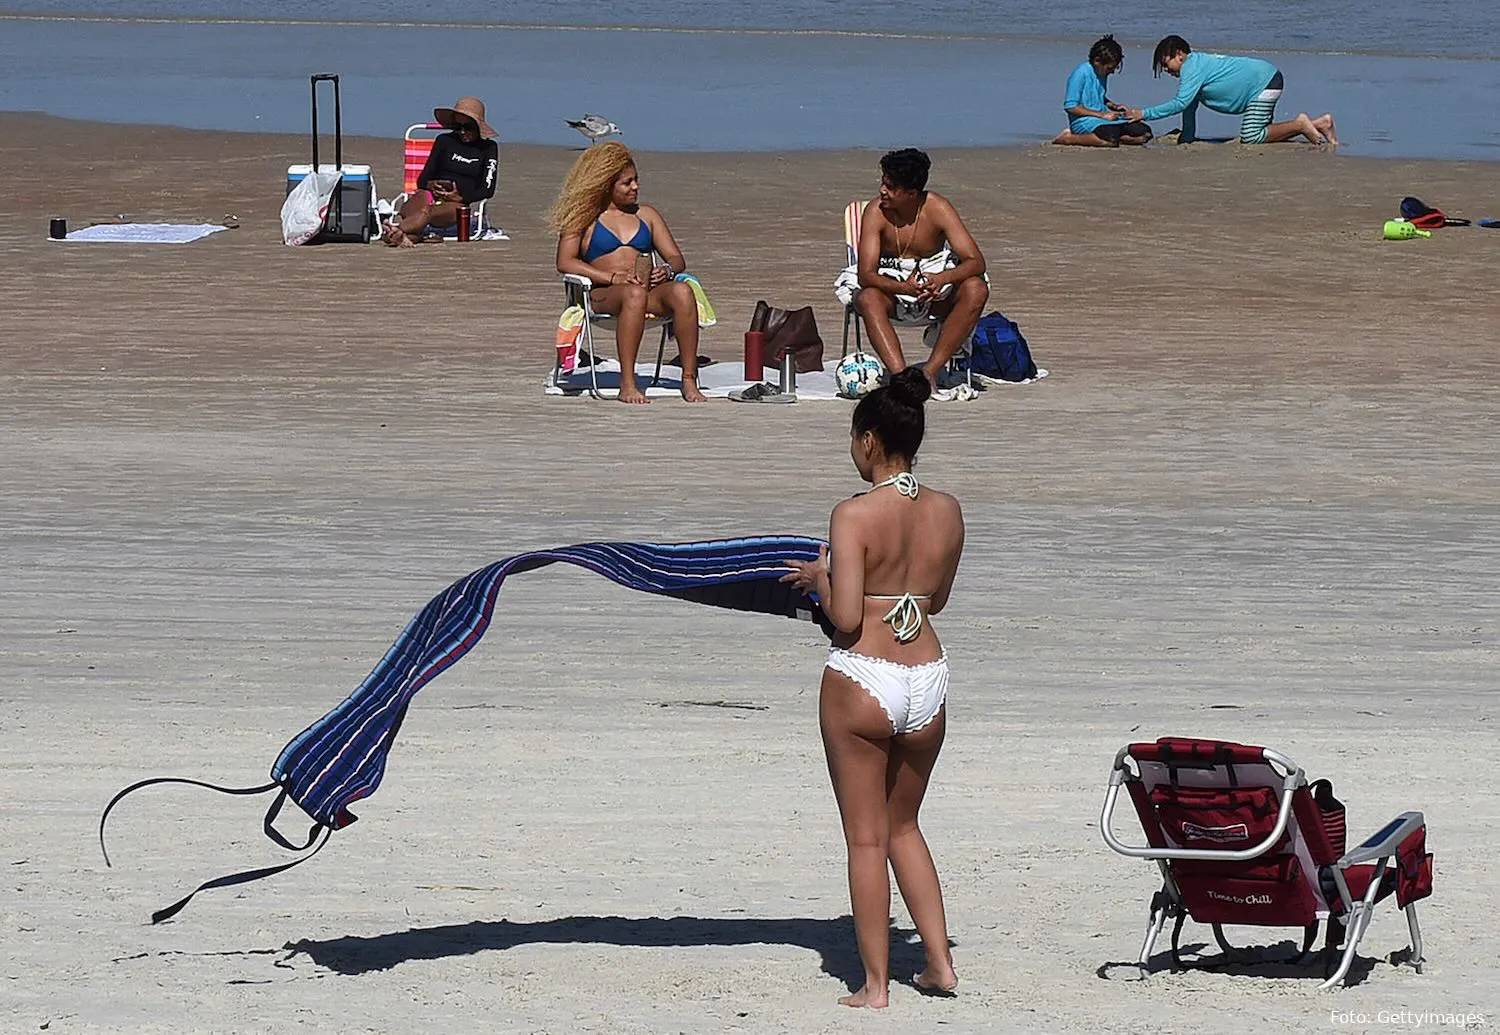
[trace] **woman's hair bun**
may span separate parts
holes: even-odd
[[[907,368],[891,376],[887,384],[868,393],[859,400],[852,416],[851,428],[856,437],[872,431],[889,457],[903,457],[909,460],[914,459],[925,434],[925,402],[931,394],[931,386],[922,367]]]
[[[888,389],[893,400],[914,408],[920,409],[931,394],[931,385],[923,368],[919,364],[908,367],[890,378]]]

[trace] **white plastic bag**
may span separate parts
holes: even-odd
[[[323,229],[332,197],[340,182],[342,175],[341,171],[321,168],[307,174],[289,193],[281,209],[284,243],[288,245],[301,245],[307,243]]]

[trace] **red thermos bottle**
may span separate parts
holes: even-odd
[[[457,239],[461,242],[471,241],[471,216],[469,208],[465,205],[460,207],[457,214]]]
[[[763,377],[763,352],[764,334],[760,331],[746,331],[744,341],[744,358],[745,378],[747,382],[760,382]]]

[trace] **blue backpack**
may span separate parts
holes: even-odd
[[[1026,340],[1015,323],[998,311],[994,311],[978,320],[971,342],[970,353],[967,357],[959,356],[959,370],[970,371],[979,377],[1015,382],[1036,378],[1038,372]]]

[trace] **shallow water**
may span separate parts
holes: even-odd
[[[621,125],[631,146],[660,150],[793,150],[830,147],[965,146],[1039,142],[1062,128],[1062,83],[1095,34],[1091,29],[1069,40],[771,32],[564,28],[560,22],[586,16],[597,4],[520,2],[504,5],[506,21],[547,18],[553,28],[443,27],[372,22],[392,5],[325,4],[318,23],[192,20],[228,6],[202,1],[170,5],[187,14],[150,20],[0,17],[0,108],[110,121],[167,123],[209,129],[306,132],[309,73],[338,72],[343,76],[345,131],[390,136],[462,93],[484,97],[503,140],[579,144],[562,119],[597,110]],[[1288,78],[1282,113],[1334,111],[1349,154],[1492,159],[1500,148],[1500,124],[1461,117],[1453,98],[1493,96],[1500,87],[1500,61],[1477,58],[1295,52],[1273,55]],[[995,29],[1045,36],[1065,35],[1073,15],[1051,21],[1017,6],[1014,20],[968,16],[978,4],[927,1],[922,31]],[[1154,104],[1172,94],[1176,81],[1151,79],[1147,46],[1130,46],[1124,71],[1112,80],[1112,96],[1133,104]],[[838,23],[853,7],[838,0],[801,9],[779,2],[755,9],[758,19],[800,29]],[[1447,40],[1450,47],[1491,38],[1496,15],[1464,9],[1472,35]],[[473,16],[480,5],[453,0],[424,7],[423,18]],[[656,0],[637,9],[640,21],[689,13],[677,0]],[[1204,113],[1199,132],[1230,136],[1237,119]],[[267,0],[253,8],[263,16],[298,14],[296,4]],[[1360,37],[1370,48],[1393,45],[1372,20]],[[1289,36],[1285,42],[1315,50],[1333,41]],[[326,19],[358,10],[364,21],[342,25]],[[1235,29],[1253,40],[1263,20],[1252,19]],[[137,2],[128,10],[154,14],[169,5]],[[692,13],[700,21],[721,17],[712,4]],[[1187,34],[1186,21],[1161,19]]]
[[[1186,4],[1172,0],[1136,0],[1129,4],[1093,0],[1057,5],[1024,0],[908,0],[900,4],[871,4],[866,0],[759,0],[754,5],[704,3],[699,0],[639,0],[628,6],[595,0],[430,0],[418,6],[394,0],[321,0],[315,7],[302,0],[93,0],[0,0],[0,11],[74,15],[345,20],[377,22],[463,22],[480,25],[689,27],[727,29],[813,30],[1029,38],[1068,42],[1077,50],[1104,32],[1146,46],[1172,31],[1205,48],[1488,57],[1500,54],[1500,10],[1493,4],[1463,0],[1424,0],[1419,6],[1387,0],[1264,0]]]

